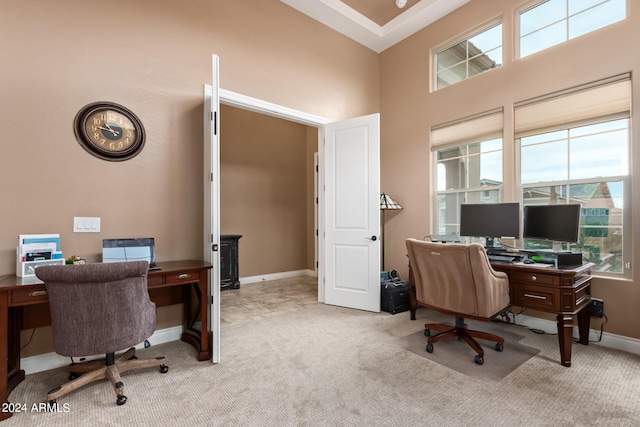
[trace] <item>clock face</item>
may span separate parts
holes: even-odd
[[[127,160],[138,154],[144,146],[144,129],[138,118],[129,110],[122,106],[113,103],[101,102],[87,105],[80,110],[76,117],[74,129],[79,142],[87,151],[96,156],[103,159],[115,161]]]

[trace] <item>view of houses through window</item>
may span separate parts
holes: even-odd
[[[596,264],[594,270],[603,272],[622,273],[624,268],[623,251],[624,219],[624,187],[629,177],[629,119],[622,119],[520,138],[522,199],[523,205],[540,205],[578,203],[582,205],[581,225],[579,242],[567,245],[566,249],[582,252],[585,259]],[[524,248],[529,249],[551,249],[551,242],[524,238]]]

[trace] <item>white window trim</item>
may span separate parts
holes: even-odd
[[[469,39],[499,24],[503,24],[504,24],[503,16],[499,16],[485,22],[475,27],[471,30],[438,45],[434,47],[430,50],[431,67],[430,92],[441,90],[437,88],[437,80],[438,76],[437,69],[437,62],[436,55],[451,47],[452,47],[461,42]],[[504,64],[504,60],[505,52],[504,48],[505,44],[505,30],[503,25],[502,32],[502,64]],[[456,83],[462,82],[483,74],[484,73],[480,73],[462,80]],[[447,89],[445,87],[441,89]]]

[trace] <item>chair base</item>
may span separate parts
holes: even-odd
[[[484,351],[474,338],[490,341],[496,343],[495,348],[498,351],[503,351],[504,339],[496,335],[485,332],[472,330],[467,328],[462,317],[456,317],[456,326],[451,326],[440,324],[425,324],[425,335],[429,336],[427,347],[427,352],[433,352],[433,343],[450,339],[456,338],[464,340],[478,355],[474,359],[476,363],[481,364],[484,362]],[[430,330],[435,330],[441,332],[433,336],[430,336]]]
[[[135,354],[135,347],[130,349],[118,356],[113,353],[107,354],[105,359],[100,359],[82,363],[71,363],[68,368],[70,372],[70,381],[49,391],[47,395],[47,403],[55,403],[56,399],[69,393],[92,382],[106,378],[109,379],[114,388],[117,398],[117,402],[120,406],[126,402],[126,396],[124,396],[124,384],[120,378],[120,374],[130,370],[158,366],[161,373],[167,373],[168,367],[164,364],[165,357],[158,357],[154,359],[137,360]]]

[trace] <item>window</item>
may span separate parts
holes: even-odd
[[[626,18],[626,0],[549,0],[536,3],[519,14],[519,31],[520,43],[519,48],[520,58],[524,57],[620,21]]]
[[[630,275],[630,245],[629,241],[630,207],[630,108],[631,86],[629,75],[623,75],[558,94],[516,106],[515,127],[520,156],[519,180],[521,185],[523,206],[531,205],[580,203],[582,207],[580,237],[577,243],[565,244],[565,249],[582,252],[585,259],[596,264],[594,270],[606,275]],[[552,242],[524,238],[524,249],[551,249]]]
[[[469,38],[437,52],[434,59],[435,69],[435,90],[440,89],[502,65],[502,24],[499,23]]]
[[[500,199],[500,192],[502,184],[502,138],[440,150],[436,152],[437,184],[437,223],[435,228],[438,235],[455,234],[459,232],[459,213],[461,204],[474,203],[498,203]]]
[[[431,128],[431,147],[435,155],[435,191],[434,234],[445,235],[458,233],[460,205],[466,203],[495,203],[500,201],[501,196],[503,168],[502,139],[503,111],[499,109]]]

